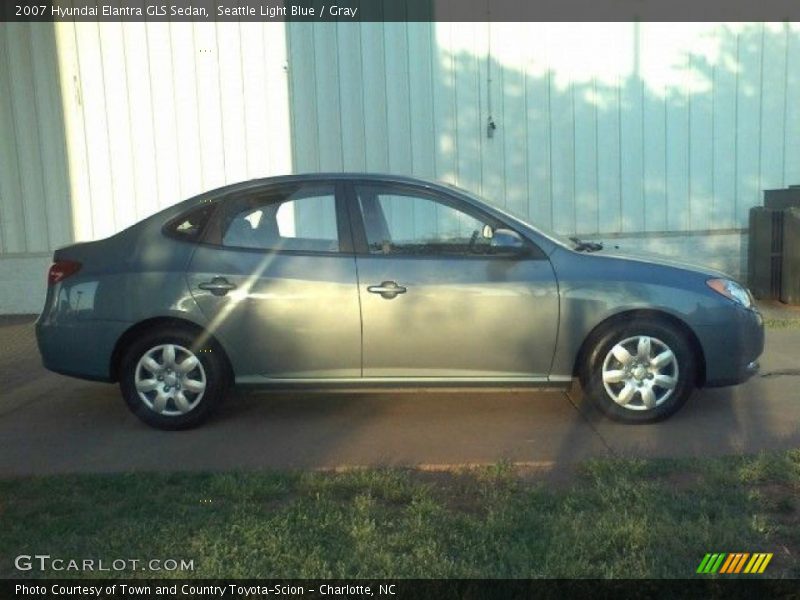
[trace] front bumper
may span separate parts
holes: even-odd
[[[763,318],[757,310],[735,306],[722,310],[718,323],[696,327],[696,331],[704,353],[706,366],[704,386],[711,387],[726,386],[742,383],[756,374],[759,369],[758,359],[763,352],[765,341]]]

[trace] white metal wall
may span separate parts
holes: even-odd
[[[794,24],[474,23],[385,23],[346,24],[291,23],[288,32],[293,116],[293,152],[296,170],[360,170],[415,174],[456,182],[517,213],[566,233],[648,232],[726,230],[747,227],[747,209],[761,201],[761,190],[800,182],[800,28]],[[486,135],[490,112],[497,126],[492,138]]]
[[[0,257],[46,253],[65,243],[105,237],[166,206],[197,193],[229,182],[291,171],[288,95],[284,27],[280,24],[266,24],[111,23],[1,24],[0,32]]]
[[[414,174],[456,182],[540,224],[582,234],[684,232],[724,232],[728,237],[701,246],[726,249],[731,263],[741,257],[738,229],[746,226],[747,208],[760,202],[761,190],[800,182],[800,30],[795,24],[536,24],[322,23],[262,24],[120,23],[3,24],[0,32],[0,312],[37,311],[42,303],[44,269],[55,246],[107,236],[171,203],[228,182],[277,173],[328,170],[383,171]],[[490,139],[485,132],[490,113],[498,127]],[[664,247],[698,248],[680,241]]]
[[[15,24],[0,23],[0,286],[0,312],[38,312],[44,297],[44,273],[53,249],[70,242],[97,239],[111,235],[162,208],[200,192],[244,179],[292,172],[285,30],[282,24],[103,23]]]
[[[55,42],[51,25],[12,24],[0,22],[0,256],[7,255],[29,256],[44,253],[71,240],[71,222],[69,208],[69,189],[66,169],[64,132],[61,117],[61,103],[57,71]]]
[[[288,97],[284,27],[278,23],[215,24],[211,23],[61,23],[56,26],[72,189],[75,238],[81,240],[107,236],[166,206],[206,190],[246,179],[291,171]]]
[[[52,25],[11,24],[0,22],[0,314],[12,312],[34,312],[40,309],[44,297],[45,275],[52,249],[70,242],[72,238],[72,225],[64,132],[61,116],[61,104],[54,34]]]

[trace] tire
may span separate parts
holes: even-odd
[[[591,344],[581,367],[580,379],[587,396],[603,413],[615,420],[627,423],[647,423],[662,420],[672,415],[687,401],[695,386],[697,368],[693,351],[684,333],[675,327],[657,320],[634,319],[629,322],[621,322],[604,329]]]
[[[120,376],[120,389],[129,408],[141,421],[155,428],[167,430],[176,430],[193,428],[204,422],[218,406],[226,394],[229,382],[227,363],[219,347],[209,341],[198,347],[197,335],[184,328],[171,326],[146,332],[133,343],[122,358]]]

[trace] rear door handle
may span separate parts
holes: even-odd
[[[367,291],[375,294],[379,294],[386,299],[394,299],[398,294],[406,294],[407,288],[399,285],[393,281],[384,281],[379,285],[368,286]]]
[[[231,290],[236,288],[236,284],[230,283],[225,277],[214,277],[211,281],[200,283],[197,287],[203,290],[209,291],[216,296],[224,296]]]

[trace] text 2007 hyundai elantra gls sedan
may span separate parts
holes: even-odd
[[[455,187],[396,176],[335,174],[277,177],[228,186],[179,203],[105,240],[72,245],[55,252],[46,301],[35,331],[46,368],[77,377],[118,383],[130,410],[151,426],[170,429],[193,427],[208,417],[233,383],[278,387],[484,385],[566,385],[578,376],[588,397],[610,417],[629,422],[655,421],[676,412],[695,387],[737,384],[754,374],[764,343],[763,324],[747,289],[723,274],[662,259],[641,258],[605,251],[597,244],[559,238],[506,213]]]

